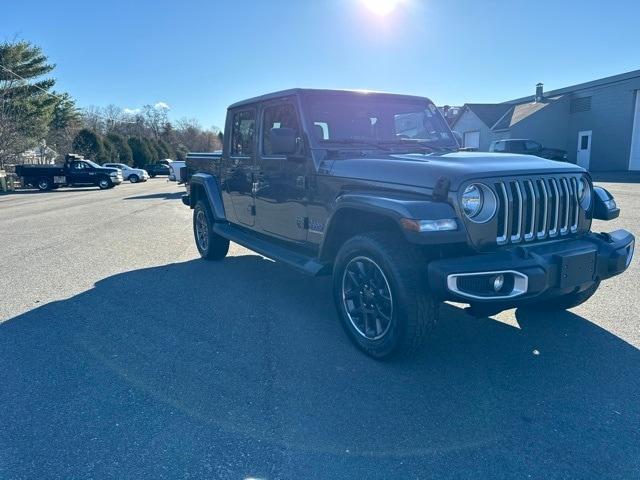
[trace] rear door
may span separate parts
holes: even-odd
[[[251,227],[255,225],[255,205],[252,191],[256,156],[256,122],[257,112],[255,108],[242,108],[228,113],[232,115],[231,122],[230,142],[228,158],[222,159],[226,169],[223,173],[223,188],[229,199],[236,219],[240,224]]]

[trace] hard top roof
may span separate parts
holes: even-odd
[[[431,102],[430,98],[413,95],[395,94],[391,93],[361,90],[318,89],[304,88],[293,88],[290,89],[274,92],[259,96],[240,101],[233,104],[228,107],[230,109],[252,104],[263,102],[289,96],[308,93],[323,94],[357,94],[365,96],[366,95],[380,95],[397,97],[412,98]]]

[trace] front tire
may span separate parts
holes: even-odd
[[[52,188],[52,184],[50,180],[50,179],[43,177],[38,180],[37,184],[37,188],[41,191],[47,191],[51,189]]]
[[[139,178],[136,174],[131,174],[129,178],[130,183],[138,183],[140,179]]]
[[[229,240],[215,233],[213,229],[213,217],[207,204],[200,199],[196,204],[193,215],[193,228],[196,245],[200,254],[203,259],[213,261],[222,260],[227,255],[229,248]]]
[[[100,179],[98,183],[98,187],[102,190],[104,190],[108,189],[112,187],[112,183],[108,179],[104,178],[102,179]]]
[[[344,328],[352,342],[360,349],[376,359],[385,359],[395,355],[410,356],[419,351],[437,322],[439,314],[439,305],[427,290],[426,258],[415,246],[407,244],[401,236],[385,232],[374,232],[353,237],[341,247],[334,264],[333,283],[334,301]]]

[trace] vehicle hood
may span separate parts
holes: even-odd
[[[121,172],[121,170],[117,168],[109,167],[101,167],[99,168],[95,168],[95,170],[101,173],[109,174],[112,173],[116,173]]]
[[[444,177],[450,180],[452,190],[456,190],[460,184],[471,179],[524,175],[532,175],[574,172],[585,172],[582,168],[571,164],[549,160],[530,155],[508,154],[494,154],[486,152],[454,152],[439,154],[390,154],[373,157],[362,157],[335,159],[328,175],[340,177],[420,187],[433,188],[440,177]]]

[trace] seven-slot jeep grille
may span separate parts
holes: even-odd
[[[498,227],[496,240],[498,245],[513,244],[562,236],[577,232],[579,219],[578,180],[575,176],[556,176],[525,179],[516,179],[494,183],[497,199],[497,215]]]

